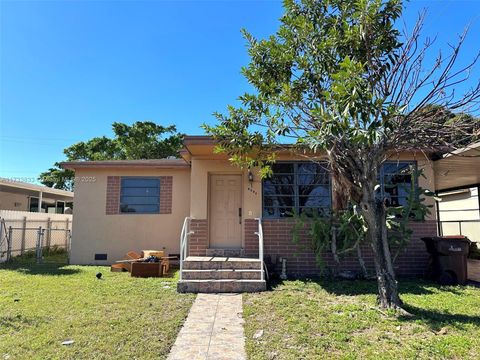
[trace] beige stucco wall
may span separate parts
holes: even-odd
[[[125,253],[131,250],[138,251],[145,249],[165,250],[169,254],[179,252],[179,236],[184,218],[189,215],[190,203],[190,170],[186,169],[164,170],[149,169],[111,169],[107,170],[77,169],[76,174],[77,178],[94,178],[95,182],[83,181],[77,181],[75,185],[75,191],[73,225],[71,253],[71,264],[99,264],[110,263],[124,258]],[[105,215],[106,199],[107,176],[173,176],[172,199],[172,214],[125,214]],[[108,261],[94,261],[94,253],[108,253]]]
[[[208,219],[208,196],[209,174],[242,174],[243,210],[243,218],[248,219],[260,217],[262,213],[262,206],[261,201],[262,197],[261,188],[261,179],[255,171],[253,184],[248,183],[247,171],[233,165],[227,160],[201,160],[193,159],[191,169],[192,173],[191,190],[191,203],[190,208],[191,216],[197,219]]]
[[[29,200],[27,195],[12,193],[0,191],[0,210],[6,210],[27,211],[28,207]],[[17,202],[17,206],[15,206]]]
[[[420,186],[425,189],[435,192],[435,182],[434,173],[433,162],[424,157],[416,157],[416,156],[412,159],[417,160],[417,165],[419,169],[423,169],[423,175],[426,177],[420,176],[418,180]],[[425,197],[425,201],[424,204],[431,206],[430,211],[431,212],[429,216],[427,216],[426,220],[437,220],[437,215],[436,202],[434,197]]]

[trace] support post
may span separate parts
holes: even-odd
[[[47,221],[47,236],[46,245],[47,249],[49,249],[51,245],[51,231],[52,223],[51,218],[48,218]]]
[[[66,219],[65,230],[65,248],[68,252],[69,232],[70,234],[69,225],[69,218]]]
[[[12,226],[9,226],[7,242],[7,255],[6,260],[7,262],[11,261],[12,255],[11,253],[12,251],[13,231],[13,230]]]
[[[23,218],[22,227],[21,244],[21,255],[23,255],[25,251],[26,232],[27,221],[27,217],[25,215]]]
[[[6,238],[7,234],[7,233],[4,234],[4,228],[5,226],[4,221],[0,216],[0,248],[1,246],[5,235]],[[5,227],[5,232],[6,232],[6,228]]]
[[[436,211],[437,219],[437,232],[439,236],[443,236],[443,228],[441,219],[440,214],[440,210],[439,201],[437,200],[435,200]],[[438,190],[435,194],[437,199],[439,197],[438,192]]]
[[[67,259],[67,263],[70,264],[70,257],[71,239],[71,230],[67,229],[66,231],[67,237],[66,243]]]
[[[480,218],[480,184],[477,188],[477,196],[478,204],[479,216],[479,220]]]
[[[37,233],[36,253],[36,261],[37,263],[41,263],[42,261],[42,255],[43,231],[41,226],[40,226]]]
[[[0,216],[0,242],[1,244],[2,237],[4,234],[3,235],[3,231],[4,225],[3,227],[4,221]]]
[[[38,212],[41,213],[42,211],[42,205],[43,197],[43,193],[41,190],[39,193],[38,208]]]

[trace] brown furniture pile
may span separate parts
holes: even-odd
[[[162,277],[169,273],[170,265],[170,259],[175,258],[166,256],[165,255],[164,251],[150,250],[143,250],[140,254],[133,251],[128,252],[126,255],[126,259],[117,261],[115,264],[111,265],[111,271],[129,271],[132,277]],[[159,260],[156,262],[148,262],[152,257]]]

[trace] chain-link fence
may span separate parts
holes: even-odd
[[[36,220],[27,222],[23,221],[19,224],[9,221],[7,225],[3,220],[1,226],[2,240],[0,242],[0,262],[16,261],[41,263],[50,261],[67,263],[70,245],[71,234],[71,230],[65,227],[65,222],[60,222],[50,221],[47,225],[47,229],[37,224]]]

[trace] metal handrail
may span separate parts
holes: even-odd
[[[184,220],[181,232],[180,239],[180,270],[179,279],[182,280],[183,264],[184,259],[187,257],[188,238],[191,234],[195,233],[194,232],[190,230],[190,221],[193,219],[190,217],[186,217]]]
[[[264,281],[264,260],[263,237],[263,233],[262,220],[263,219],[259,218],[254,219],[257,220],[258,224],[258,231],[254,234],[258,236],[259,240],[259,258],[261,265],[261,280]]]

